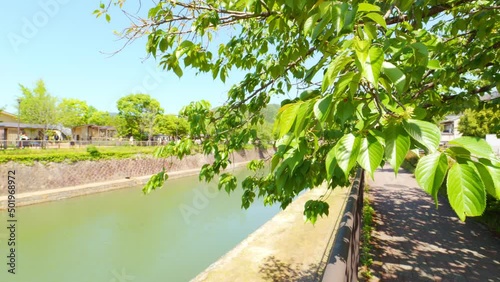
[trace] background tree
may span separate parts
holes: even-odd
[[[280,107],[280,105],[276,104],[268,104],[267,107],[262,110],[262,113],[265,121],[271,125],[274,125],[275,120]]]
[[[500,104],[489,104],[478,110],[467,109],[460,118],[459,124],[458,128],[459,132],[466,136],[473,136],[483,138],[488,134],[495,134],[500,137]]]
[[[460,112],[479,103],[478,94],[491,92],[500,80],[499,64],[500,36],[499,6],[496,0],[467,1],[463,0],[313,1],[300,0],[182,1],[165,0],[153,5],[144,20],[139,16],[121,35],[130,42],[143,35],[147,36],[147,52],[158,60],[160,67],[181,76],[184,68],[191,67],[224,82],[232,71],[246,72],[244,78],[229,90],[227,102],[213,111],[204,101],[189,104],[183,111],[190,124],[190,136],[204,136],[202,147],[205,154],[215,154],[214,162],[201,168],[200,179],[209,181],[230,163],[231,153],[242,148],[256,135],[252,127],[263,120],[262,112],[273,97],[291,93],[292,88],[305,89],[297,98],[282,104],[277,117],[277,151],[272,158],[270,172],[263,175],[258,169],[264,165],[260,160],[248,166],[257,172],[243,181],[242,207],[248,207],[258,194],[267,205],[277,202],[284,208],[304,189],[318,186],[325,182],[331,187],[348,185],[350,176],[358,165],[373,177],[374,170],[384,162],[390,164],[396,173],[409,149],[422,148],[426,154],[416,168],[416,180],[437,202],[437,192],[442,183],[446,183],[449,202],[460,218],[479,215],[484,211],[487,193],[500,199],[500,163],[484,140],[464,137],[450,141],[451,148],[444,150],[439,149],[440,129],[430,121],[433,116],[451,112]],[[306,202],[304,215],[314,222],[318,216],[328,213],[328,204],[320,200]],[[185,139],[174,147],[158,151],[159,157],[174,153],[181,158],[188,153],[193,140]],[[219,179],[219,187],[229,191],[236,188],[236,177],[225,172]],[[163,172],[151,179],[144,189],[146,193],[163,184]],[[102,5],[94,14],[109,16],[106,9],[114,5]],[[224,36],[214,36],[228,27],[234,31]],[[121,0],[115,2],[117,7],[124,8]],[[212,38],[222,41],[211,45]]]
[[[256,136],[255,137],[253,143],[258,146],[263,148],[267,148],[271,146],[273,142],[277,139],[277,134],[274,134],[273,130],[276,119],[280,106],[276,104],[268,104],[262,111],[263,120],[254,126]]]
[[[189,126],[187,120],[181,117],[175,115],[168,114],[162,115],[157,117],[157,121],[155,125],[154,132],[158,134],[162,134],[177,138],[184,137],[188,132]]]
[[[83,125],[87,123],[87,115],[89,108],[86,101],[75,99],[63,98],[61,102],[58,105],[58,110],[59,122],[64,126],[72,129],[73,127]]]
[[[101,111],[90,105],[89,109],[86,114],[86,123],[89,124],[101,126],[114,126],[116,125],[116,121],[114,116],[112,116],[109,112],[105,111]]]
[[[145,140],[143,139],[151,140],[153,133],[154,126],[156,122],[157,117],[163,113],[163,109],[160,107],[160,103],[155,99],[146,94],[131,94],[118,100],[117,105],[119,112],[118,116],[122,119],[122,123],[119,125],[122,135],[131,136],[138,140]]]
[[[274,141],[276,140],[275,135],[274,133],[273,135],[273,124],[268,122],[269,121],[265,121],[261,124],[259,124],[255,125],[256,133],[256,137],[254,141],[254,144],[263,148],[267,148],[271,146]]]
[[[22,95],[21,94],[20,113],[20,119],[26,123],[39,124],[43,126],[42,133],[44,140],[46,136],[46,133],[50,126],[55,126],[58,122],[57,99],[48,93],[43,80],[38,80],[34,88],[30,89],[20,84]]]
[[[2,113],[4,111],[5,107],[0,107],[0,113]],[[0,122],[3,122],[1,119]]]

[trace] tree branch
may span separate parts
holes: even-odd
[[[492,84],[493,85],[486,85],[468,92],[469,93],[463,94],[454,95],[446,96],[442,97],[442,102],[445,102],[453,100],[463,96],[467,94],[478,94],[486,92],[494,88],[496,86]],[[422,106],[423,109],[428,108],[432,106],[432,104],[426,104]]]
[[[422,19],[428,18],[447,10],[451,9],[470,2],[469,0],[463,0],[461,1],[457,1],[459,2],[453,4],[449,4],[437,5],[430,8],[426,14],[422,15]],[[386,20],[386,25],[390,25],[402,22],[408,20],[408,18],[405,14],[404,16],[397,16],[391,17]]]

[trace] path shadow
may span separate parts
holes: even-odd
[[[377,214],[375,218],[376,225],[373,240],[374,247],[373,251],[374,263],[371,268],[374,275],[378,277],[383,281],[500,281],[500,240],[490,233],[487,229],[470,219],[465,222],[461,222],[448,204],[446,199],[440,197],[438,210],[431,197],[415,184],[409,176],[405,179],[395,180],[382,184],[378,183],[370,184],[370,192],[373,207]]]
[[[274,256],[271,256],[266,258],[265,262],[263,264],[260,268],[259,272],[263,276],[261,276],[264,281],[281,282],[315,282],[321,280],[321,269],[319,264],[313,264],[305,265],[301,263],[295,263],[293,264],[284,262]]]

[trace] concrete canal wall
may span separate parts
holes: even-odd
[[[78,196],[145,184],[151,175],[161,171],[164,166],[170,178],[180,177],[198,174],[200,166],[213,161],[211,156],[200,155],[187,156],[184,160],[169,159],[158,159],[151,157],[144,157],[129,159],[92,161],[84,161],[73,163],[50,163],[46,164],[36,163],[32,166],[10,162],[0,165],[0,175],[5,176],[4,181],[0,181],[0,209],[6,209],[8,201],[7,178],[8,171],[15,171],[16,201],[16,206],[26,205]],[[251,160],[269,156],[271,152],[259,150],[249,150],[235,153],[232,159],[234,166],[240,166]]]

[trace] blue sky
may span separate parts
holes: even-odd
[[[112,57],[101,52],[110,53],[121,48],[124,42],[118,41],[112,30],[121,30],[130,24],[126,18],[116,13],[112,15],[111,23],[107,23],[104,19],[96,19],[92,13],[99,5],[99,1],[55,0],[40,0],[38,1],[8,1],[3,4],[3,11],[9,11],[2,15],[2,23],[0,27],[0,99],[0,107],[11,113],[16,113],[15,99],[20,95],[19,83],[32,88],[38,79],[43,79],[50,94],[59,98],[77,98],[83,100],[101,110],[116,112],[116,101],[121,97],[142,89],[160,102],[167,113],[176,113],[191,101],[203,99],[209,100],[214,106],[222,104],[225,100],[227,89],[242,76],[239,72],[227,80],[225,85],[219,81],[213,81],[210,74],[197,76],[194,70],[184,70],[184,76],[180,79],[172,73],[160,71],[154,58],[145,59],[145,40],[139,40]],[[128,1],[130,6],[138,1]],[[129,11],[135,11],[135,7],[129,7]],[[146,13],[144,6],[140,13]],[[150,2],[142,1],[143,6]]]

